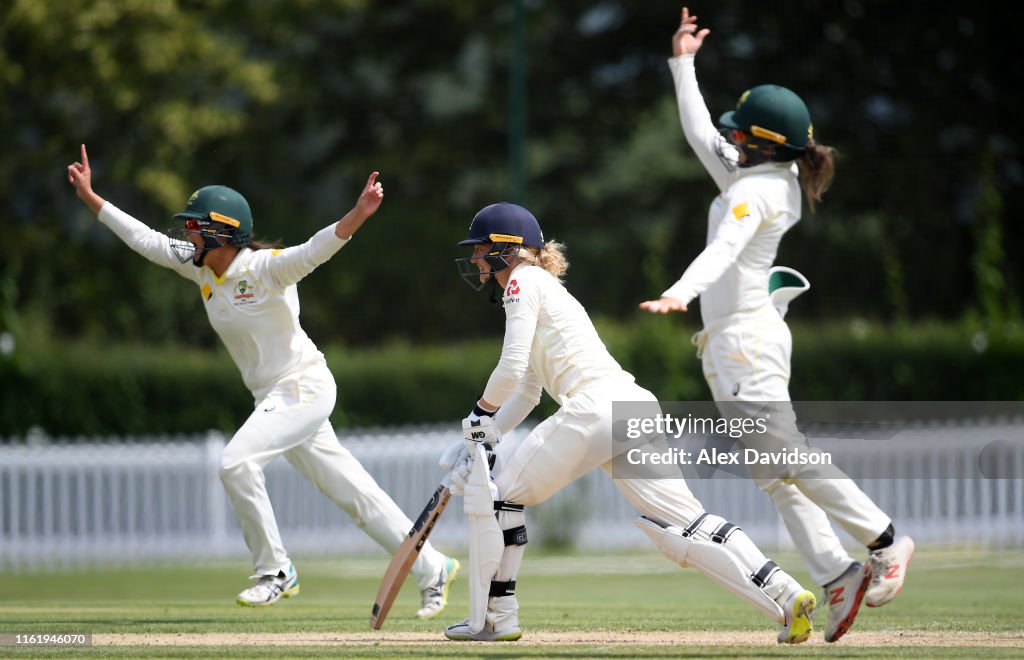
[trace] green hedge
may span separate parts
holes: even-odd
[[[888,325],[855,320],[825,325],[792,323],[793,349],[790,391],[793,400],[924,400],[1024,400],[1024,331],[1012,323],[996,333],[982,331],[976,324],[928,322]],[[637,375],[638,381],[664,400],[689,400],[709,397],[689,336],[700,328],[680,323],[677,317],[645,317],[627,326],[613,323],[599,324],[608,346],[620,361]]]
[[[54,436],[88,436],[191,433],[216,428],[230,433],[248,414],[254,404],[225,352],[173,346],[61,345],[45,348],[18,345],[10,355],[0,355],[0,437],[21,437],[35,426]],[[800,400],[1024,400],[1024,338],[1017,331],[985,336],[964,324],[926,323],[896,327],[856,322],[824,326],[794,326],[792,397]],[[370,348],[329,347],[325,352],[339,385],[338,405],[332,419],[338,428],[447,422],[461,418],[480,393],[500,352],[500,336],[489,340],[437,346],[392,345]],[[602,320],[597,324],[610,350],[641,384],[665,400],[704,400],[708,395],[689,337],[695,329],[688,318],[644,316],[628,324]],[[537,415],[551,413],[555,404],[546,398]]]

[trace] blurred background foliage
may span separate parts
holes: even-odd
[[[63,367],[108,373],[80,397],[98,406],[123,388],[122,404],[153,410],[153,422],[174,426],[167,393],[151,381],[226,360],[193,287],[128,250],[82,206],[65,180],[66,167],[87,143],[97,192],[154,227],[164,229],[193,189],[212,183],[231,185],[249,198],[258,236],[294,245],[348,211],[370,170],[379,170],[387,193],[383,208],[344,251],[301,283],[302,322],[342,381],[365,364],[392,385],[374,389],[365,378],[342,386],[337,424],[388,423],[388,410],[449,393],[459,406],[438,399],[424,409],[444,419],[458,418],[477,391],[440,375],[447,370],[474,373],[478,389],[497,356],[503,314],[457,280],[452,258],[475,210],[503,198],[524,203],[539,216],[547,236],[568,243],[568,287],[617,340],[607,339],[622,361],[663,398],[707,396],[686,338],[699,324],[697,305],[685,318],[642,319],[635,306],[670,285],[705,244],[707,206],[717,191],[684,144],[666,62],[681,3],[563,0],[369,2],[358,0],[13,0],[0,4],[0,219],[8,245],[0,255],[0,365],[5,409],[0,434],[24,431],[25,410],[14,384],[39,386],[38,423],[50,429],[73,380]],[[932,397],[924,375],[885,361],[864,369],[852,351],[851,328],[874,328],[891,349],[944,332],[955,356],[978,381],[1007,382],[977,369],[1011,365],[1013,360],[970,362],[999,345],[1012,356],[1020,348],[1021,222],[1014,222],[1024,176],[1017,126],[1023,79],[994,4],[981,2],[944,12],[922,1],[775,2],[769,6],[725,0],[690,8],[712,32],[698,58],[698,77],[713,117],[730,108],[744,89],[769,81],[797,89],[811,107],[818,140],[842,152],[837,181],[816,215],[808,214],[784,242],[778,262],[804,271],[814,287],[795,304],[791,317],[808,328],[801,337],[835,340],[806,365],[796,344],[794,398],[809,380],[816,398],[888,397],[892,383],[905,382],[904,398]],[[970,398],[967,382],[945,380],[944,397]],[[205,422],[233,428],[245,414],[244,408]],[[119,431],[106,413],[87,429]],[[984,388],[987,397],[1017,398],[1020,391]],[[146,353],[172,363],[148,373]],[[134,376],[116,376],[122,364],[135,364]],[[238,375],[228,363],[224,370],[240,390]]]

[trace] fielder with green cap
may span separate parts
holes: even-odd
[[[801,193],[812,210],[830,185],[834,170],[834,150],[816,143],[808,107],[795,92],[775,84],[758,85],[743,93],[734,109],[723,114],[716,129],[698,87],[693,59],[711,30],[700,28],[684,6],[669,65],[674,79],[682,128],[688,142],[721,191],[710,206],[706,245],[677,281],[657,299],[641,303],[640,308],[654,313],[683,312],[698,295],[704,329],[694,337],[707,382],[720,410],[748,410],[769,405],[786,412],[773,417],[771,438],[744,438],[745,443],[768,441],[788,447],[806,446],[806,439],[797,428],[788,392],[792,336],[783,318],[790,299],[807,288],[806,279],[794,272],[771,271],[781,239],[801,218]],[[900,590],[915,546],[909,537],[895,538],[891,519],[850,479],[822,478],[808,469],[792,466],[767,473],[750,468],[760,488],[770,495],[810,573],[824,589],[829,608],[825,641],[836,641],[850,628],[862,602],[875,607],[890,602]],[[830,523],[835,522],[870,551],[863,566],[845,551]],[[771,295],[770,286],[781,284],[784,275],[789,275],[788,289]]]
[[[299,324],[298,282],[338,252],[382,203],[383,189],[372,172],[352,210],[299,245],[281,249],[252,239],[253,217],[246,199],[234,189],[221,185],[201,187],[190,196],[183,211],[173,216],[183,224],[161,234],[94,193],[87,152],[82,144],[80,161],[68,166],[68,179],[86,206],[128,246],[152,262],[170,269],[197,285],[207,317],[236,364],[255,401],[255,410],[235,433],[221,456],[219,472],[254,562],[253,584],[239,593],[235,601],[242,606],[263,607],[299,594],[299,577],[284,547],[264,481],[263,466],[282,455],[345,512],[371,537],[392,554],[399,547],[413,523],[338,440],[329,420],[336,401],[336,383],[323,355]],[[426,545],[413,567],[423,600],[417,616],[430,619],[445,607],[449,588],[458,571],[459,563]],[[216,396],[197,382],[197,396]]]

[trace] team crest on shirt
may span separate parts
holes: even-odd
[[[505,297],[504,301],[506,304],[518,302],[519,298],[517,297],[521,290],[521,288],[516,279],[513,279],[509,281],[504,293]]]
[[[255,302],[255,286],[244,279],[238,282],[234,288],[234,305],[240,305],[249,304]]]

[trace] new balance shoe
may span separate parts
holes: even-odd
[[[810,637],[813,629],[812,618],[816,605],[816,598],[812,592],[805,590],[794,591],[789,598],[784,609],[785,620],[777,638],[779,643],[796,644],[804,642]]]
[[[864,602],[870,607],[879,607],[888,603],[899,593],[903,586],[907,570],[915,549],[915,544],[910,537],[904,536],[895,541],[891,546],[870,553],[868,562],[871,572],[871,579]]]
[[[824,638],[826,642],[834,642],[841,638],[852,627],[871,579],[871,568],[855,560],[841,576],[824,587],[826,600],[829,606],[828,615]]]
[[[446,606],[450,587],[455,580],[460,568],[460,564],[455,558],[445,557],[436,581],[421,592],[422,598],[422,607],[417,611],[416,616],[421,619],[431,619],[442,611]]]
[[[242,606],[253,607],[270,606],[282,598],[289,598],[299,595],[300,591],[299,580],[294,565],[290,564],[287,571],[282,571],[275,575],[255,575],[250,577],[257,582],[237,595],[236,602]]]

